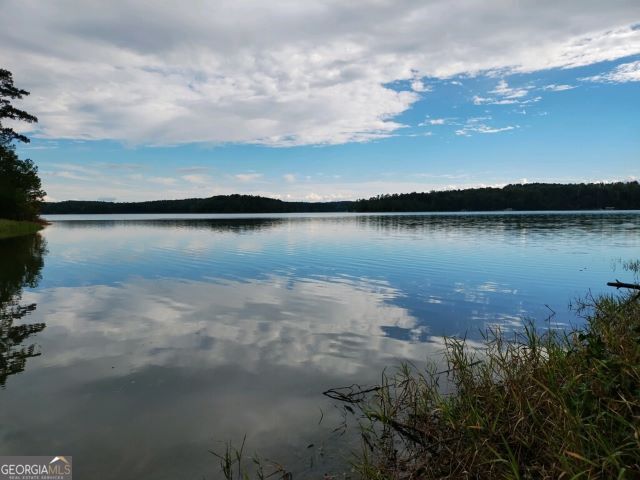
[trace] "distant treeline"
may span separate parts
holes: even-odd
[[[258,196],[233,194],[216,196],[208,198],[197,198],[178,200],[164,200],[128,203],[96,201],[66,201],[54,203],[45,203],[42,207],[42,214],[122,214],[145,213],[280,213],[348,211],[354,202],[286,202],[276,199]]]
[[[502,188],[478,188],[461,190],[437,191],[426,193],[418,193],[383,195],[355,202],[354,210],[364,212],[442,211],[490,211],[511,209],[516,210],[586,210],[611,208],[620,209],[640,209],[640,184],[636,181],[632,182],[577,184],[557,184],[537,183],[508,185]]]
[[[287,202],[265,197],[246,195],[227,195],[202,198],[125,203],[90,201],[69,201],[54,203],[45,203],[42,207],[42,214],[107,214],[146,213],[283,213],[306,212],[339,212],[352,211],[356,212],[465,211],[525,210],[584,210],[612,208],[621,210],[640,209],[640,185],[637,181],[629,182],[580,184],[549,184],[541,183],[509,185],[502,188],[484,188],[387,195],[381,195],[364,200],[333,202]]]

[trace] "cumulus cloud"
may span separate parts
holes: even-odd
[[[636,62],[627,63],[619,65],[609,72],[589,77],[583,78],[581,80],[586,81],[606,83],[622,83],[640,81],[640,61],[634,61]]]
[[[570,68],[640,53],[640,30],[631,26],[640,20],[635,0],[622,0],[613,6],[602,2],[524,2],[505,8],[501,2],[373,1],[351,3],[328,0],[317,2],[272,2],[223,0],[209,3],[169,0],[153,5],[134,0],[41,2],[36,0],[7,0],[0,4],[0,55],[4,66],[14,72],[17,84],[33,92],[24,105],[40,118],[37,136],[80,140],[111,139],[131,144],[170,145],[192,142],[220,143],[231,142],[281,146],[362,142],[388,137],[404,126],[394,118],[411,107],[427,88],[423,79],[477,74],[484,71],[529,72],[552,68]],[[499,101],[512,103],[526,97],[520,89],[510,90],[506,83],[493,94]],[[410,82],[406,89],[389,86],[398,81]]]
[[[515,99],[523,97],[528,94],[528,89],[524,88],[513,88],[509,86],[505,79],[501,79],[495,89],[490,92],[504,98],[511,99]]]
[[[423,81],[418,79],[416,79],[412,81],[411,86],[412,90],[416,92],[426,92],[431,91],[431,87],[425,85]]]

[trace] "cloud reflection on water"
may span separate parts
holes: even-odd
[[[202,474],[203,465],[216,466],[205,451],[221,441],[241,437],[245,432],[264,454],[273,454],[301,470],[307,463],[305,445],[322,442],[339,420],[321,394],[324,389],[352,382],[375,382],[381,369],[402,359],[422,361],[443,348],[438,338],[429,344],[402,341],[383,335],[386,326],[413,330],[417,321],[404,309],[389,302],[398,292],[383,282],[338,278],[329,281],[272,276],[263,281],[217,282],[135,279],[120,285],[95,285],[71,288],[59,287],[26,293],[25,299],[41,304],[36,316],[48,324],[47,337],[42,339],[43,355],[7,394],[4,451],[16,451],[26,444],[35,449],[58,447],[86,461],[85,475],[95,475],[116,457],[120,474],[175,478],[176,471],[162,459],[164,451],[181,455],[181,465],[195,476]],[[20,413],[42,408],[42,392],[47,392],[47,414],[31,416]],[[325,426],[318,427],[319,408],[326,410]],[[59,435],[60,424],[66,425],[64,435]],[[38,430],[37,439],[25,432]]]
[[[50,249],[40,283],[23,293],[23,302],[39,305],[28,320],[48,325],[37,337],[43,356],[31,358],[24,372],[13,376],[0,397],[3,413],[0,446],[6,454],[68,452],[82,460],[76,464],[82,478],[198,478],[211,475],[218,467],[206,450],[228,439],[239,441],[246,432],[250,446],[300,471],[308,467],[316,449],[304,449],[309,444],[321,445],[338,418],[320,393],[325,389],[355,382],[374,383],[384,367],[437,357],[442,348],[442,335],[474,335],[485,326],[517,327],[522,316],[546,317],[545,302],[559,310],[576,294],[601,284],[610,270],[611,256],[625,257],[638,251],[640,216],[636,213],[524,215],[520,214],[287,217],[283,218],[58,222],[44,231]],[[321,407],[326,420],[318,427]],[[325,448],[342,449],[329,441]]]

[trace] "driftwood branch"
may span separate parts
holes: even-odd
[[[366,398],[366,394],[380,390],[384,387],[376,386],[366,389],[353,383],[351,386],[345,387],[333,388],[323,392],[323,395],[341,402],[354,404],[361,402]]]
[[[631,289],[640,290],[640,284],[633,284],[616,281],[614,282],[608,282],[607,285],[612,287],[619,288],[624,288]]]

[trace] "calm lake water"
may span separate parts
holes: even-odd
[[[486,327],[518,328],[526,316],[542,325],[553,310],[552,325],[579,325],[581,320],[568,310],[570,302],[591,290],[594,294],[607,291],[606,281],[633,279],[620,262],[640,258],[640,212],[546,213],[422,215],[149,216],[50,216],[53,223],[40,235],[0,241],[1,360],[0,391],[0,451],[4,455],[72,455],[77,478],[126,479],[197,479],[218,477],[218,462],[207,450],[222,450],[225,440],[240,443],[246,433],[248,450],[284,462],[298,477],[330,470],[347,451],[334,429],[340,424],[340,413],[321,392],[335,386],[376,382],[383,368],[407,360],[420,364],[440,354],[443,336],[464,335],[475,340]]]

